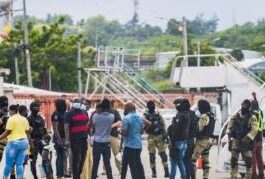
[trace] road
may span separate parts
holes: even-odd
[[[210,179],[224,179],[229,178],[229,177],[228,173],[217,173],[215,170],[216,163],[217,159],[217,147],[215,146],[213,146],[210,152],[210,164],[212,168],[211,167],[210,175]],[[151,170],[149,166],[149,158],[147,148],[146,141],[144,141],[144,147],[141,155],[144,168],[146,176],[147,179],[151,179]],[[158,179],[163,179],[163,177],[164,173],[162,164],[159,156],[157,156],[157,167]],[[119,174],[115,166],[114,159],[114,158],[112,155],[111,162],[113,171],[114,179],[115,179],[119,178]],[[25,179],[32,179],[31,173],[30,172],[29,165],[26,166],[25,175]],[[102,171],[102,162],[101,160],[99,171],[99,179],[105,179],[106,177],[107,176],[100,175]],[[200,179],[202,178],[202,170],[200,169],[198,170],[197,171],[197,178]],[[0,178],[2,178],[3,165],[3,161],[0,166]],[[55,172],[55,157],[53,157],[53,169]],[[128,173],[127,178],[130,179],[130,173]],[[38,164],[41,162],[39,156]]]

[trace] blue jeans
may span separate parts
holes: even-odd
[[[184,162],[184,158],[187,147],[187,141],[185,140],[181,141],[176,141],[174,146],[173,146],[175,151],[177,152],[177,158],[175,159],[170,159],[171,166],[170,175],[170,179],[174,179],[176,174],[176,169],[177,165],[181,174],[181,179],[186,179],[186,175],[187,176]]]
[[[63,146],[61,146],[55,145],[56,152],[57,156],[56,161],[56,175],[59,179],[60,178],[64,176],[64,165],[66,157],[65,153],[66,154],[65,148],[64,150]]]
[[[18,139],[20,140],[10,141],[8,142],[6,146],[5,153],[6,161],[4,169],[4,177],[8,177],[14,164],[16,165],[16,168],[17,178],[23,178],[24,172],[23,164],[27,151],[28,147],[29,149],[29,144],[27,139]]]

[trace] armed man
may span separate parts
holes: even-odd
[[[187,143],[187,148],[184,159],[184,163],[186,168],[187,179],[195,179],[195,166],[193,166],[192,157],[195,146],[195,141],[197,133],[198,118],[195,113],[194,111],[190,110],[190,106],[191,107],[188,99],[185,98],[184,97],[183,102],[184,109],[188,110],[190,123],[189,128],[189,133]]]
[[[231,119],[228,125],[228,129],[227,133],[229,138],[229,150],[231,153],[231,174],[230,172],[231,179],[236,179],[238,174],[238,162],[239,154],[241,153],[243,159],[244,159],[246,167],[246,171],[245,178],[247,179],[251,179],[252,171],[252,150],[254,146],[254,140],[258,131],[258,125],[257,118],[253,114],[251,111],[251,104],[250,100],[246,99],[241,105],[241,107],[240,111],[235,114]]]
[[[197,116],[199,117],[198,125],[197,138],[193,155],[192,156],[192,160],[194,165],[199,157],[202,156],[203,164],[203,179],[208,179],[209,177],[209,172],[210,168],[209,163],[209,153],[211,146],[211,139],[213,136],[213,134],[215,126],[215,118],[213,113],[211,113],[210,103],[208,101],[204,100],[199,100],[198,103],[198,112]]]
[[[39,114],[40,110],[40,102],[36,100],[37,101],[33,101],[30,105],[30,109],[31,113],[29,117],[28,118],[29,124],[32,129],[31,133],[30,131],[31,143],[34,144],[30,146],[30,158],[32,159],[31,162],[31,171],[34,179],[38,179],[37,175],[36,166],[37,159],[38,155],[38,153],[41,153],[38,148],[38,145],[42,139],[42,138],[47,132],[45,126],[45,122],[42,116]]]
[[[148,140],[148,148],[150,160],[150,164],[152,171],[152,176],[153,178],[157,177],[156,168],[156,149],[157,149],[162,161],[164,168],[165,173],[164,177],[169,177],[168,162],[168,158],[166,152],[165,152],[167,147],[166,143],[166,132],[165,127],[164,120],[161,115],[157,112],[155,110],[155,105],[154,101],[148,101],[147,104],[147,110],[144,114],[145,118],[149,123],[150,124],[148,128],[147,127],[146,132],[148,135],[147,142]]]

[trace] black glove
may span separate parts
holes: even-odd
[[[167,133],[163,133],[162,136],[162,140],[167,144],[169,144],[169,137]]]
[[[240,141],[244,144],[250,144],[251,140],[248,136],[246,136]]]

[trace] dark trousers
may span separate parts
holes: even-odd
[[[64,167],[65,157],[66,159],[65,155],[65,151],[63,147],[61,146],[57,146],[59,145],[55,144],[55,148],[57,156],[56,161],[56,176],[59,178],[64,176]]]
[[[91,179],[96,179],[97,177],[98,168],[100,160],[101,154],[103,157],[103,162],[106,170],[107,178],[108,179],[113,179],[111,166],[110,163],[111,152],[110,147],[110,143],[104,143],[94,142],[93,147],[93,161],[92,174]]]
[[[186,169],[187,179],[194,179],[195,177],[195,167],[192,161],[192,157],[195,146],[194,141],[194,139],[189,139],[187,142],[187,148],[184,159],[184,164]]]
[[[126,179],[127,168],[128,166],[129,165],[131,173],[132,179],[145,179],[144,170],[141,160],[141,156],[140,158],[141,153],[141,149],[135,149],[127,147],[125,147],[123,152],[122,163],[121,179]]]
[[[36,164],[38,156],[39,153],[41,156],[41,152],[39,148],[39,144],[41,141],[41,139],[34,139],[33,143],[34,147],[34,149],[31,149],[30,157],[31,161],[30,163],[31,171],[32,174],[34,179],[38,179],[37,175]]]
[[[73,175],[73,179],[80,179],[80,176],[82,172],[84,163],[86,158],[86,154],[88,146],[87,146],[88,144],[86,139],[74,139],[76,140],[71,140],[70,145],[71,145],[72,155],[72,161],[73,159],[72,165]]]
[[[262,141],[258,141],[257,143],[256,141],[254,148],[252,152],[252,175],[253,177],[260,176],[264,176],[264,170],[263,172],[264,168],[263,164],[262,147]],[[257,172],[258,169],[258,174]]]

